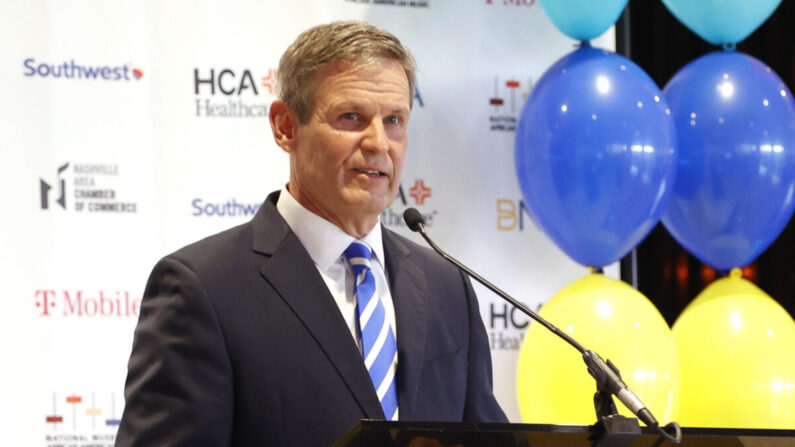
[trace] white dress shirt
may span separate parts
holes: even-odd
[[[314,262],[318,271],[325,282],[361,352],[362,348],[357,332],[356,315],[356,304],[353,291],[354,285],[353,272],[343,253],[356,238],[346,233],[335,225],[305,208],[283,187],[276,205],[278,211],[301,242]],[[397,340],[394,306],[386,277],[385,260],[383,248],[380,220],[371,231],[359,240],[370,248],[372,253],[371,268],[376,284],[376,293],[380,296],[385,308],[386,318],[391,326]]]

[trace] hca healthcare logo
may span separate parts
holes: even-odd
[[[194,111],[196,117],[217,118],[262,118],[267,117],[271,100],[277,94],[277,69],[271,68],[263,73],[256,74],[248,68],[240,69],[212,67],[208,68],[197,68],[193,69],[193,82],[195,98]],[[263,102],[260,97],[269,98]]]
[[[525,315],[515,307],[508,305],[508,303],[500,301],[489,303],[489,309],[488,316],[484,316],[484,322],[487,329],[490,347],[492,351],[519,351],[522,345],[523,338],[532,321]],[[535,312],[539,312],[544,303],[539,303],[536,307]]]
[[[277,69],[270,68],[263,72],[255,72],[248,68],[240,69],[212,67],[208,68],[200,68],[196,67],[193,71],[193,87],[194,95],[193,112],[195,117],[210,118],[268,118],[270,104],[277,95]],[[415,103],[421,107],[425,105],[419,90],[415,85]]]
[[[392,205],[381,213],[380,219],[383,224],[389,226],[406,226],[403,216],[405,209],[412,206],[417,207],[425,219],[425,226],[429,227],[433,226],[434,217],[438,214],[438,210],[428,210],[426,201],[432,197],[432,188],[425,184],[425,179],[416,179],[410,188],[405,188],[403,184],[400,185],[397,198]],[[405,192],[408,191],[408,196]],[[407,198],[411,198],[411,201]]]
[[[116,65],[92,64],[84,64],[78,63],[73,59],[57,63],[53,63],[44,61],[39,61],[34,58],[28,58],[23,61],[23,73],[25,77],[58,78],[84,80],[123,81],[140,80],[143,76],[143,70],[134,66],[129,63]]]

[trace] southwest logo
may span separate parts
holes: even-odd
[[[130,66],[132,64],[112,65],[84,65],[76,63],[73,59],[59,63],[38,62],[33,58],[28,58],[23,61],[24,72],[22,73],[27,77],[46,77],[73,79],[120,81],[140,80],[143,76],[143,70],[139,68]]]

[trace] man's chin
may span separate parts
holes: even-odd
[[[396,195],[391,195],[380,192],[376,192],[365,190],[359,190],[349,195],[347,202],[348,202],[350,206],[360,210],[365,213],[379,214],[391,205]]]
[[[391,203],[384,200],[376,200],[378,201],[369,202],[365,205],[362,205],[361,209],[365,210],[365,213],[369,215],[376,216],[380,215],[383,211],[387,209]]]

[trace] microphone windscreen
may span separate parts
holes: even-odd
[[[405,210],[403,214],[404,220],[407,224],[408,228],[415,232],[420,231],[420,225],[424,225],[424,219],[421,213],[415,208],[410,207]]]

